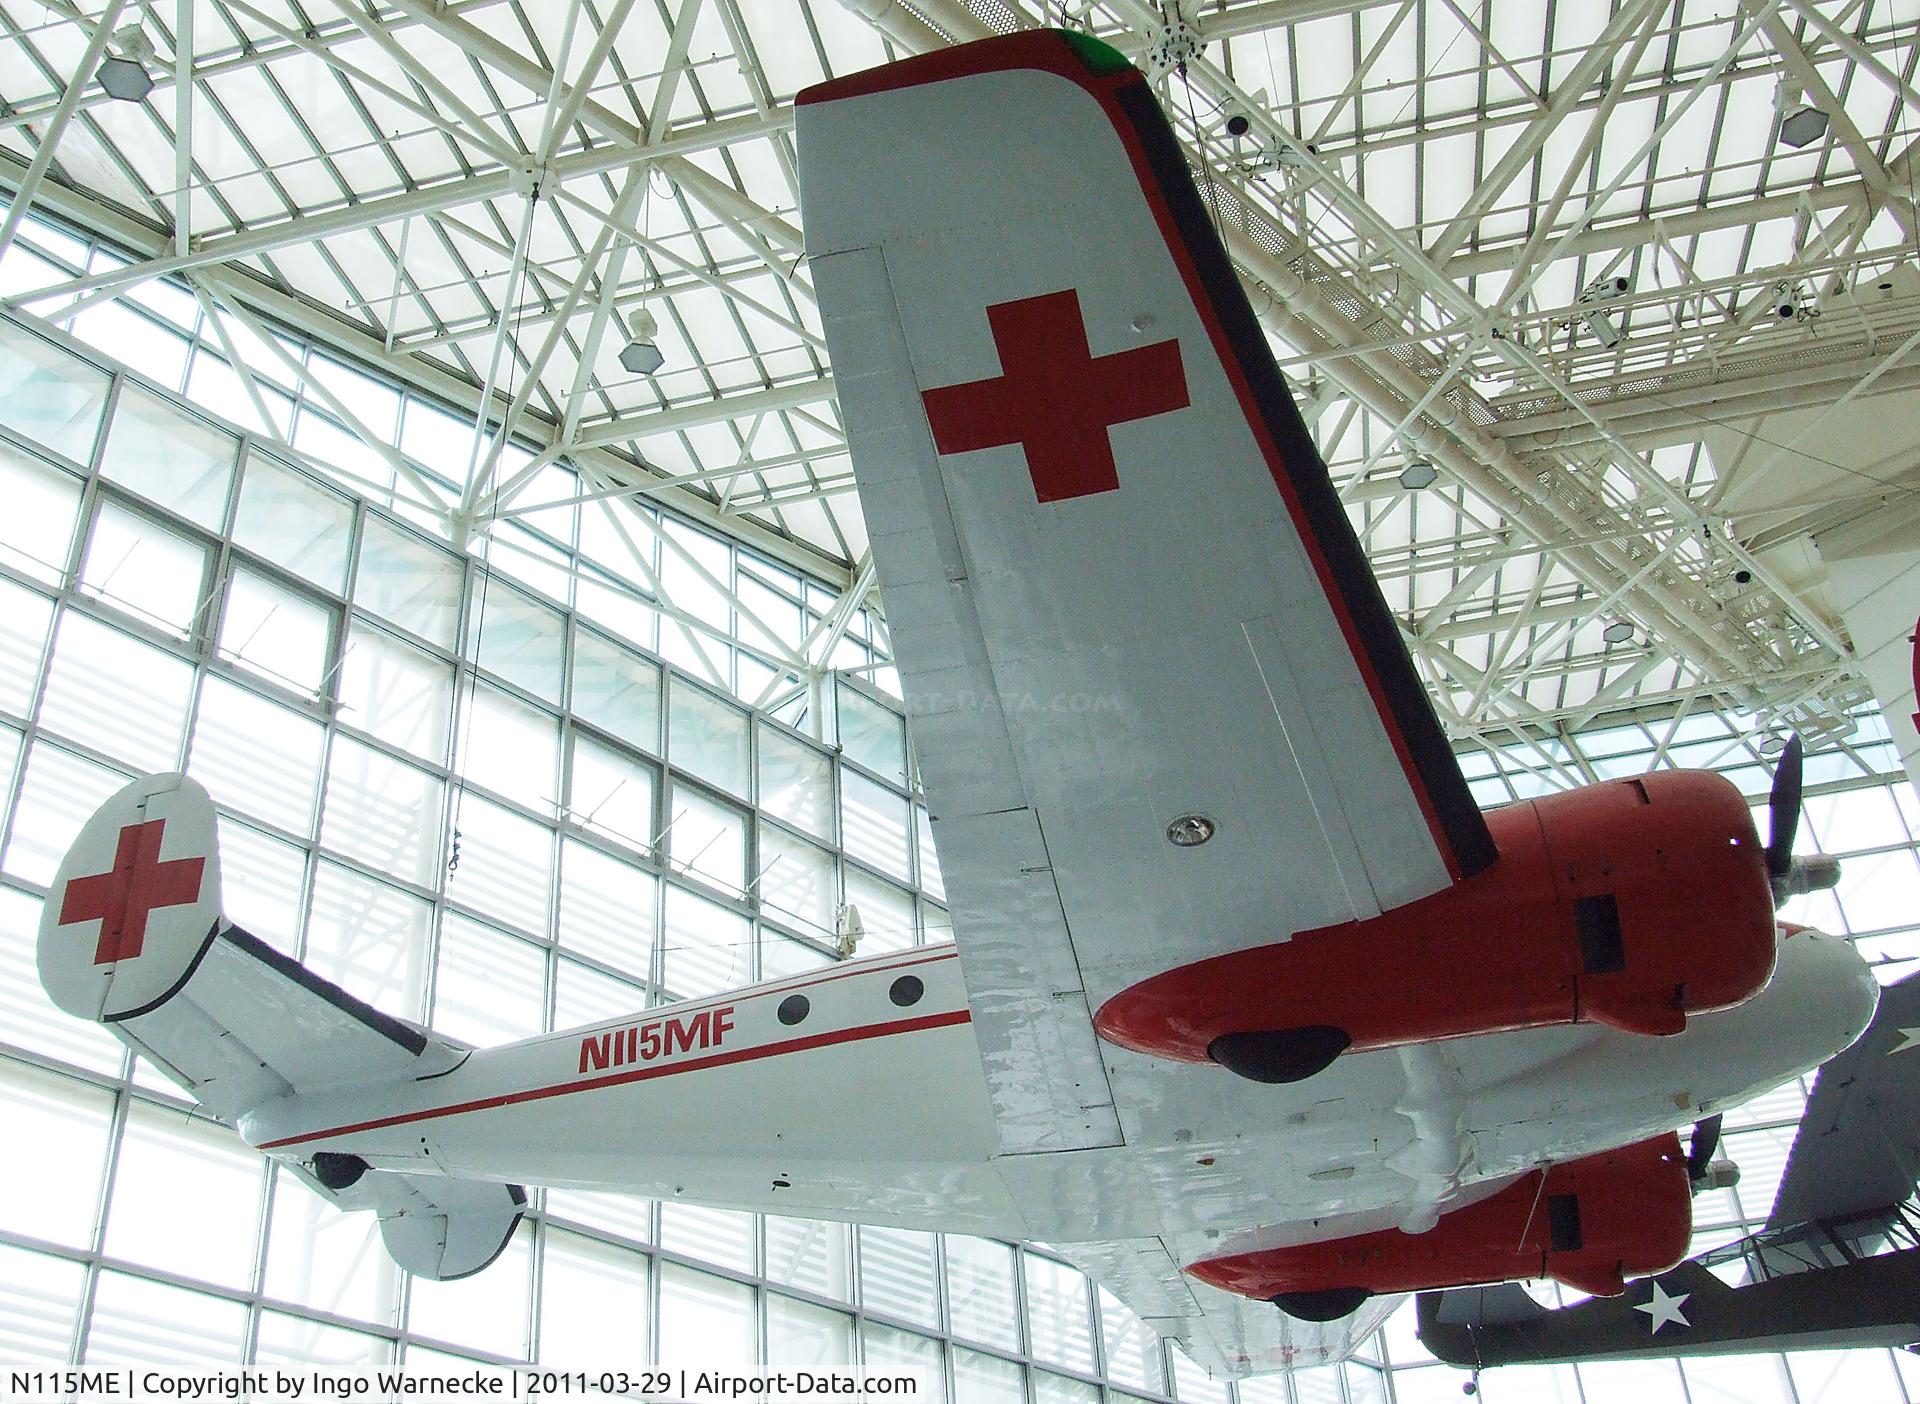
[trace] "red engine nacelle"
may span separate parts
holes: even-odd
[[[1691,1183],[1678,1136],[1671,1133],[1631,1146],[1534,1171],[1488,1198],[1444,1214],[1432,1231],[1414,1234],[1392,1229],[1336,1240],[1243,1254],[1193,1264],[1186,1271],[1211,1285],[1249,1297],[1271,1300],[1288,1313],[1310,1320],[1332,1320],[1357,1308],[1368,1296],[1544,1277],[1595,1295],[1618,1295],[1628,1278],[1664,1273],[1684,1257],[1691,1234]]]
[[[1745,801],[1729,781],[1705,772],[1668,771],[1542,798],[1487,814],[1499,857],[1484,871],[1431,896],[1370,919],[1297,933],[1290,940],[1197,962],[1142,981],[1107,1001],[1095,1019],[1102,1036],[1124,1047],[1186,1061],[1215,1060],[1262,1081],[1291,1081],[1317,1071],[1346,1048],[1372,1049],[1458,1036],[1589,1021],[1649,1035],[1677,1033],[1689,1014],[1729,1007],[1757,993],[1771,975],[1776,952],[1773,905],[1764,852]]]

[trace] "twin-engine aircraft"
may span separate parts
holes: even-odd
[[[1552,1310],[1515,1283],[1422,1293],[1416,1306],[1421,1342],[1441,1360],[1474,1371],[1506,1365],[1897,1346],[1920,1348],[1920,1221],[1913,1204],[1920,1166],[1920,974],[1884,987],[1877,1012],[1864,1037],[1819,1070],[1764,1228],[1635,1285],[1629,1293]]]
[[[373,1009],[222,917],[212,803],[178,774],[136,780],[88,822],[55,878],[39,940],[41,978],[60,1008],[105,1023],[255,1145],[344,1208],[373,1208],[397,1261],[433,1278],[478,1271],[502,1248],[525,1202],[519,1183],[621,1190],[730,1208],[1045,1241],[1211,1369],[1230,1376],[1339,1358],[1410,1289],[1545,1276],[1600,1294],[1677,1262],[1688,1244],[1691,1172],[1675,1130],[1822,1063],[1868,1025],[1876,984],[1846,941],[1775,925],[1775,895],[1811,879],[1788,858],[1797,794],[1783,797],[1769,852],[1735,789],[1711,775],[1666,772],[1479,812],[1147,82],[1112,50],[1076,35],[1037,31],[938,52],[811,89],[797,101],[806,242],[953,914],[957,940],[491,1049],[473,1049]]]

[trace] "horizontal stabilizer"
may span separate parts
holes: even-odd
[[[38,937],[39,974],[52,1000],[67,1013],[102,1022],[226,1121],[272,1098],[377,1080],[437,1074],[458,1065],[469,1050],[384,1014],[222,917],[213,807],[204,788],[177,773],[137,779],[108,800],[83,828],[56,873]]]
[[[343,1210],[373,1210],[380,1222],[383,1244],[394,1262],[411,1273],[437,1281],[467,1277],[489,1266],[504,1249],[525,1210],[526,1192],[518,1185],[373,1169],[357,1156],[321,1152],[306,1163],[292,1166],[309,1187]]]
[[[215,813],[205,788],[177,772],[136,779],[109,799],[84,826],[55,873],[38,934],[37,957],[41,981],[56,1005],[69,1014],[101,1023],[230,1125],[268,1103],[295,1096],[436,1077],[461,1065],[472,1049],[382,1012],[225,919],[221,912]],[[291,1166],[311,1187],[343,1209],[371,1209],[379,1216],[386,1248],[400,1266],[438,1280],[478,1271],[500,1253],[525,1207],[520,1187],[372,1169],[357,1157],[320,1154]]]
[[[274,1097],[395,1078],[433,1075],[456,1067],[469,1050],[383,1013],[311,972],[249,933],[222,921],[209,933],[189,977],[164,1005],[109,1022],[131,1045],[191,1090],[197,1099],[228,1121]]]

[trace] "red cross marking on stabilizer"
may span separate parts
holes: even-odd
[[[986,310],[1002,368],[1000,377],[925,391],[923,397],[937,450],[946,455],[1017,443],[1023,447],[1038,501],[1043,503],[1115,490],[1120,486],[1107,427],[1184,408],[1190,403],[1178,340],[1167,341],[1093,357],[1075,289],[988,306]]]
[[[205,860],[200,857],[160,862],[159,855],[165,820],[154,820],[121,828],[113,867],[109,872],[74,878],[67,883],[61,910],[61,924],[98,919],[101,924],[94,960],[95,966],[136,957],[141,953],[149,913],[156,908],[193,903],[200,897]]]

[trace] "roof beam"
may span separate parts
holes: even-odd
[[[1765,196],[1743,197],[1713,206],[1685,208],[1647,218],[1585,229],[1559,246],[1564,259],[1639,247],[1665,237],[1675,240],[1729,228],[1747,228],[1771,219],[1796,216],[1805,205],[1817,211],[1865,209],[1877,199],[1865,182],[1854,180]],[[1447,264],[1447,274],[1460,278],[1511,271],[1520,265],[1525,241],[1457,253]]]
[[[1396,2],[1396,0],[1265,0],[1265,3],[1244,4],[1199,16],[1194,22],[1203,40],[1210,42],[1308,22],[1319,19],[1350,15]]]
[[[525,191],[533,178],[533,170],[502,168],[484,174],[453,177],[413,190],[371,200],[357,201],[208,240],[193,252],[153,257],[120,269],[74,279],[16,296],[8,305],[22,307],[61,297],[126,286],[155,277],[218,264],[227,264],[338,234]],[[759,115],[718,119],[638,148],[610,143],[557,158],[550,168],[560,182],[622,169],[639,161],[686,153],[759,137],[790,124],[790,111],[764,118]]]
[[[1751,16],[1762,17],[1763,30],[1788,71],[1816,106],[1827,114],[1834,135],[1854,161],[1864,183],[1873,191],[1879,205],[1893,216],[1907,241],[1916,237],[1915,201],[1895,189],[1886,167],[1850,117],[1842,100],[1832,91],[1787,24],[1777,14],[1777,0],[1764,4],[1757,0],[1742,0],[1743,7]]]
[[[243,45],[204,55],[190,69],[192,83],[201,84],[218,76],[264,67],[302,47],[283,38],[264,42],[250,40]],[[58,104],[57,96],[51,96],[33,106],[14,106],[0,118],[0,131],[43,124]],[[87,15],[64,0],[36,0],[48,10],[88,31],[98,23],[98,17]],[[307,37],[323,46],[350,36],[351,28],[343,21],[315,25]],[[507,0],[442,0],[446,13],[461,16],[501,5]],[[179,83],[178,70],[172,71],[154,71],[155,93],[164,93]],[[115,101],[103,90],[87,93],[78,105],[81,112]],[[388,28],[407,27],[419,21],[404,18]]]
[[[91,87],[112,35],[112,27],[126,0],[109,0],[46,128],[39,138],[32,161],[16,189],[0,231],[0,256],[4,256],[34,199],[51,164],[52,158],[85,90]]]
[[[1460,210],[1428,247],[1428,256],[1445,271],[1450,273],[1449,260],[1468,239],[1479,220],[1520,173],[1535,160],[1553,134],[1604,73],[1620,48],[1657,25],[1670,0],[1632,0],[1614,14],[1605,30],[1559,84],[1546,109],[1508,149],[1491,170],[1484,173]],[[1594,124],[1604,121],[1604,108],[1595,110]]]
[[[243,268],[208,267],[196,279],[231,298],[402,385],[469,414],[477,412],[481,398],[477,385],[434,361],[387,350],[379,336],[266,281],[261,275]],[[839,587],[852,580],[851,567],[753,521],[721,512],[710,499],[682,487],[655,495],[681,515],[739,540],[770,558]],[[131,253],[152,255],[169,246],[169,234],[111,205],[52,182],[42,187],[41,203],[62,217]],[[591,466],[601,481],[648,482],[670,475],[609,448],[623,436],[608,433],[605,443],[574,447],[566,455],[580,467]],[[0,152],[0,192],[16,189],[24,163],[11,153]],[[521,429],[530,440],[551,442],[554,425],[530,416]],[[496,403],[489,412],[497,415],[502,407]],[[823,399],[833,394],[830,381]]]
[[[575,438],[577,447],[594,448],[668,434],[737,418],[744,418],[832,400],[837,392],[833,377],[827,376],[776,387],[721,396],[714,399],[616,419],[583,428]]]

